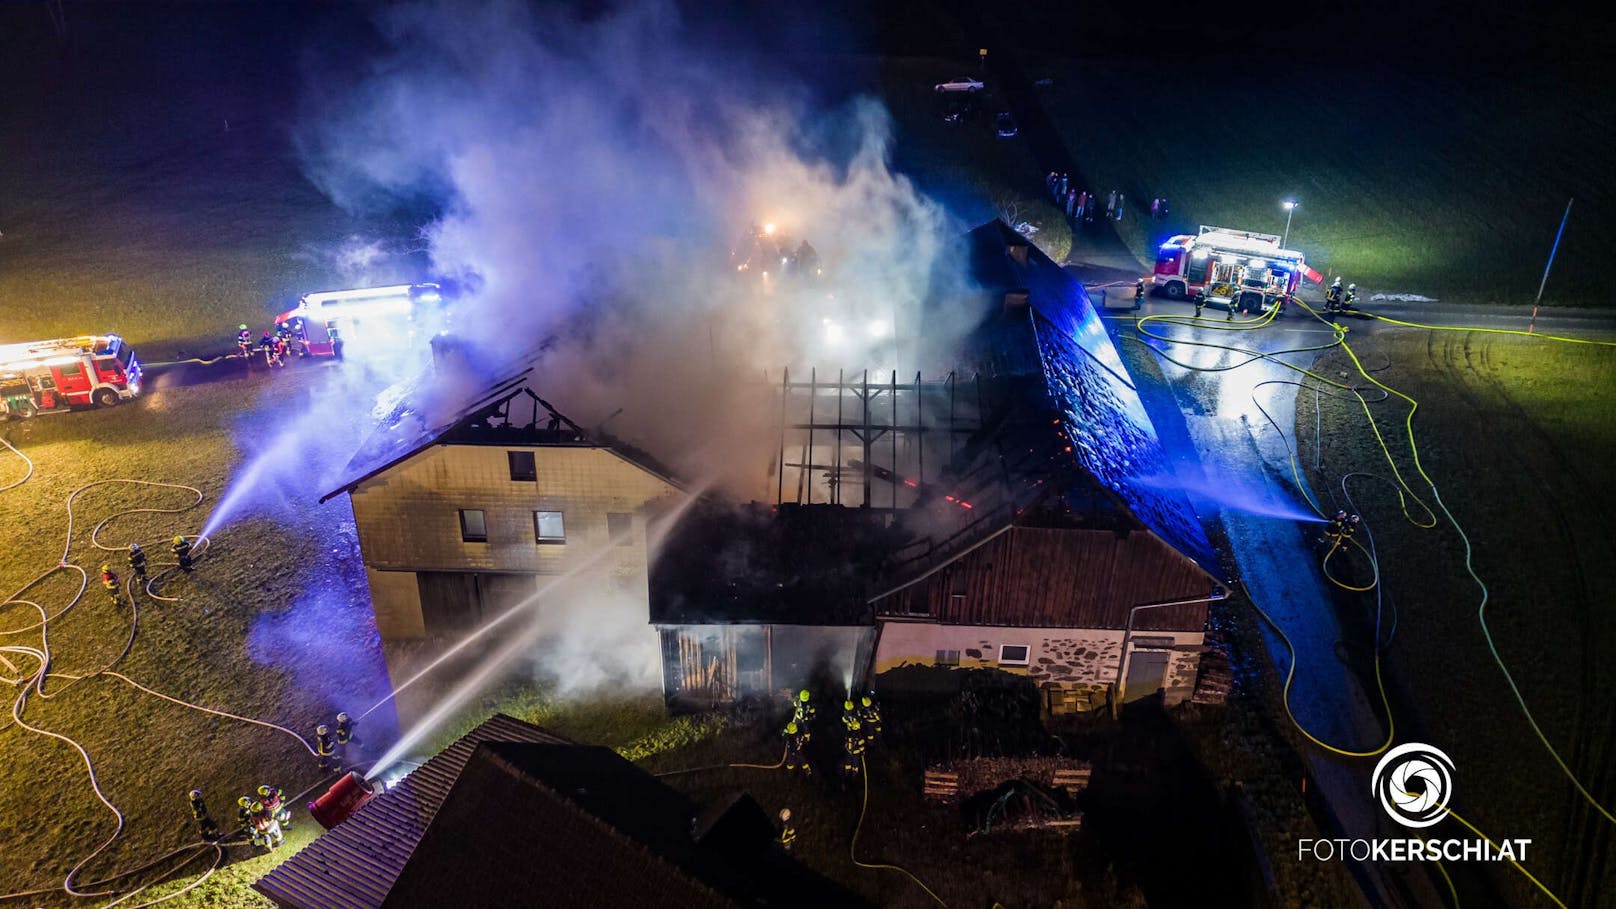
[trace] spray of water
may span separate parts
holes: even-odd
[[[544,620],[547,607],[554,605],[565,611],[580,592],[573,587],[580,581],[594,581],[606,557],[615,550],[612,543],[606,541],[565,573],[558,576],[490,622],[472,632],[398,686],[383,703],[394,698],[497,629],[506,628],[504,643],[483,659],[434,704],[432,708],[378,760],[367,774],[367,780],[381,775],[423,741],[513,663],[534,651],[554,627]],[[647,548],[652,557],[685,512],[699,499],[703,487],[682,500],[648,528]]]
[[[1323,521],[1313,512],[1279,496],[1277,489],[1270,487],[1257,488],[1244,483],[1238,478],[1224,475],[1217,478],[1215,482],[1211,479],[1187,481],[1177,476],[1161,476],[1137,478],[1134,482],[1141,487],[1167,492],[1183,492],[1195,503],[1213,505],[1221,509],[1271,518],[1318,523]]]

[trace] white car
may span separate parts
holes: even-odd
[[[967,77],[957,77],[934,86],[936,92],[972,92],[981,91],[984,87],[983,82]]]

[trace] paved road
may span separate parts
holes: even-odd
[[[1367,616],[1341,616],[1317,567],[1317,555],[1309,541],[1315,531],[1290,514],[1308,511],[1290,466],[1290,446],[1294,446],[1296,385],[1263,382],[1298,379],[1296,372],[1264,359],[1219,373],[1203,370],[1240,363],[1246,357],[1230,352],[1172,344],[1167,352],[1194,369],[1159,359],[1167,384],[1141,383],[1141,395],[1188,485],[1203,491],[1191,497],[1202,517],[1222,524],[1241,582],[1250,595],[1285,631],[1296,651],[1297,669],[1289,701],[1298,721],[1317,738],[1351,751],[1377,747],[1385,735],[1374,685],[1343,658],[1348,652],[1362,653],[1373,632]],[[1315,747],[1304,752],[1315,786],[1324,796],[1338,836],[1396,835],[1368,797],[1370,761],[1344,759]],[[1160,334],[1236,345],[1269,352],[1331,340],[1332,329],[1297,311],[1260,330],[1233,336],[1213,328],[1157,325]],[[1531,317],[1530,307],[1387,303],[1368,307],[1391,318],[1442,326],[1525,329]],[[1365,864],[1354,869],[1369,901],[1376,905],[1442,905],[1432,881],[1408,867]],[[1541,310],[1535,323],[1538,332],[1593,337],[1616,335],[1616,310]],[[1107,327],[1118,345],[1137,345],[1134,318],[1152,314],[1194,314],[1190,303],[1148,298],[1140,311],[1108,311]],[[1348,318],[1345,323],[1355,335],[1387,331],[1420,331],[1370,319]],[[1264,624],[1265,642],[1282,675],[1291,659],[1283,640]],[[1074,269],[1094,286],[1120,280],[1124,276],[1114,269]],[[1307,367],[1318,353],[1277,354],[1278,360]],[[1327,508],[1335,507],[1331,490],[1307,490]],[[1314,454],[1314,438],[1303,438],[1300,450],[1305,458]],[[1111,293],[1132,301],[1130,280]]]

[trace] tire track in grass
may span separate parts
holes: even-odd
[[[1467,377],[1482,378],[1472,358],[1471,333],[1444,333],[1441,355],[1437,356],[1433,346],[1437,333],[1430,332],[1427,344],[1429,358],[1447,377],[1450,384],[1473,413],[1496,412],[1467,381]],[[1576,543],[1569,519],[1540,473],[1529,464],[1514,445],[1499,446],[1513,465],[1512,477],[1517,481],[1527,481],[1536,489],[1538,499],[1548,507],[1558,540],[1557,551],[1572,553],[1569,562],[1576,589],[1586,592],[1590,589],[1581,559],[1576,556]],[[1557,868],[1557,889],[1562,890],[1581,877],[1580,858],[1574,849],[1569,861],[1562,861]],[[1567,825],[1589,811],[1584,800],[1577,799],[1585,808],[1567,811],[1562,829],[1565,845],[1575,844]],[[1587,698],[1590,653],[1587,647],[1581,649],[1582,697]],[[1587,629],[1589,616],[1586,605],[1577,615],[1585,634]],[[1574,723],[1573,749],[1581,738],[1580,724]]]
[[[1567,540],[1581,600],[1577,614],[1581,636],[1581,683],[1573,724],[1570,762],[1580,777],[1589,779],[1589,789],[1600,802],[1608,802],[1611,794],[1610,745],[1616,734],[1616,713],[1609,699],[1600,697],[1600,657],[1607,643],[1595,608],[1599,594],[1588,575],[1577,536],[1547,481],[1535,470],[1531,476],[1552,508]],[[1611,841],[1610,829],[1584,800],[1573,798],[1576,807],[1566,815],[1564,834],[1567,844],[1587,844],[1587,848],[1572,849],[1572,864],[1560,886],[1574,906],[1599,894]],[[1486,339],[1472,361],[1471,337],[1465,336],[1465,356],[1472,372],[1489,384],[1497,398],[1515,414],[1520,425],[1530,433],[1553,462],[1556,474],[1569,479],[1572,490],[1591,490],[1593,486],[1544,427],[1520,402],[1510,396],[1492,361],[1493,338]],[[1582,506],[1591,506],[1600,527],[1616,526],[1597,498],[1580,499]],[[1616,558],[1616,539],[1606,537],[1604,546]]]

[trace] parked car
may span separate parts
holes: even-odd
[[[984,87],[983,82],[967,77],[957,77],[934,86],[936,92],[972,92],[981,91]]]
[[[997,136],[1001,138],[1009,138],[1017,135],[1018,129],[1015,120],[1009,112],[999,112],[995,118],[995,128]]]

